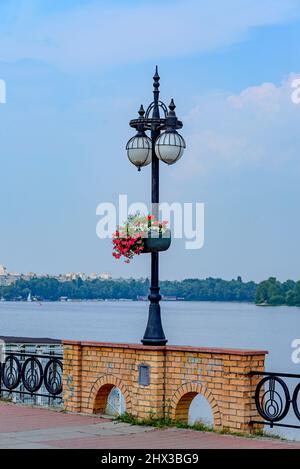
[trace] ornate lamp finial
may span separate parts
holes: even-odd
[[[160,82],[160,77],[158,71],[158,66],[156,66],[155,73],[153,77],[154,82],[153,83],[154,104],[155,103],[153,110],[153,117],[155,118],[159,118],[159,105],[158,107],[159,99],[159,89],[160,85],[159,80]]]
[[[173,116],[177,115],[175,113],[176,106],[174,102],[173,98],[172,98],[170,103],[168,107],[169,107],[169,111],[170,110],[168,114],[170,115],[168,116]]]
[[[160,77],[158,71],[158,66],[156,65],[155,73],[153,78],[154,80],[154,87],[159,87],[159,83]]]
[[[141,105],[138,113],[139,113],[140,118],[143,118],[145,114],[145,111],[143,105]]]
[[[159,93],[159,89],[160,85],[159,80],[160,82],[160,77],[158,73],[158,67],[156,66],[155,74],[154,74],[153,78],[154,82],[153,85],[154,89],[154,93]]]

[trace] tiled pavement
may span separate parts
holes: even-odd
[[[169,428],[165,429],[154,429],[150,427],[133,426],[94,416],[89,416],[70,414],[43,409],[0,403],[0,449],[40,449],[44,448],[79,449],[89,448],[102,449],[130,448],[153,449],[157,448],[164,449],[196,449],[225,448],[300,449],[300,443],[287,442],[267,439],[250,439],[210,433],[205,433],[189,430]]]

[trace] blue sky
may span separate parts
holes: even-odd
[[[300,0],[212,0],[208,2],[192,0],[105,1],[97,0],[2,0],[0,4],[0,77],[7,83],[7,103],[0,106],[0,200],[1,208],[0,259],[10,270],[58,273],[68,271],[109,271],[115,276],[146,276],[149,272],[149,257],[144,255],[127,266],[111,257],[110,241],[101,241],[96,236],[96,206],[103,201],[117,201],[118,194],[127,194],[130,201],[148,201],[150,189],[150,168],[138,173],[128,162],[124,147],[131,133],[128,123],[142,103],[151,101],[152,77],[155,64],[159,65],[161,80],[161,96],[166,101],[174,96],[178,114],[185,124],[183,131],[188,147],[181,161],[173,167],[161,167],[161,196],[164,201],[205,202],[205,245],[200,251],[185,251],[182,241],[174,241],[171,250],[161,258],[161,278],[175,278],[217,276],[231,278],[241,274],[246,279],[260,280],[273,274],[280,278],[300,278],[299,229],[298,205],[299,197],[299,139],[300,107],[291,102],[291,80],[300,74]]]

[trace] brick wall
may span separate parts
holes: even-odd
[[[187,421],[189,406],[196,395],[201,394],[207,399],[211,407],[216,428],[227,428],[233,431],[253,431],[248,422],[253,418],[258,418],[253,397],[258,378],[249,376],[249,371],[264,371],[265,351],[253,351],[170,346],[162,347],[151,347],[141,345],[64,341],[64,398],[65,408],[70,411],[89,413],[101,413],[105,409],[109,392],[115,386],[121,390],[125,399],[127,412],[139,418],[146,418],[152,415],[159,417],[169,417],[175,420]],[[145,366],[140,371],[140,365]]]

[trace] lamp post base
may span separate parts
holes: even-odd
[[[150,339],[144,339],[141,341],[143,345],[148,346],[164,346],[166,345],[168,341],[165,339],[166,340],[161,340],[159,341],[155,339],[154,338],[152,342]]]
[[[165,346],[168,341],[165,337],[162,326],[161,317],[161,312],[159,303],[151,303],[149,307],[149,314],[147,326],[144,336],[142,340],[143,345],[156,346]]]

